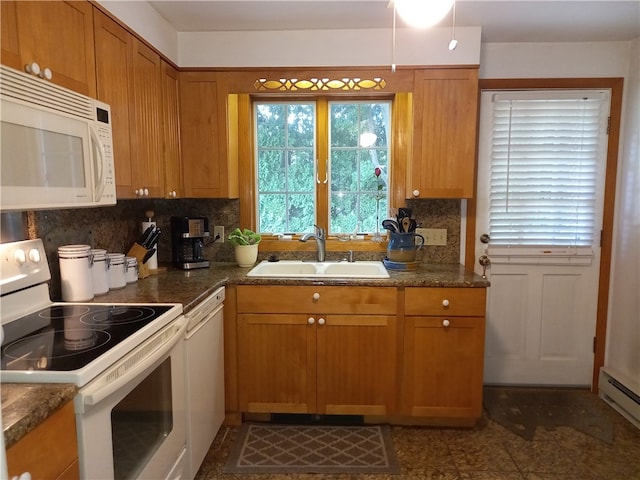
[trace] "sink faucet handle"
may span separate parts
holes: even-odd
[[[325,229],[315,224],[314,225],[314,226],[316,230],[316,236],[317,234],[320,238],[324,238],[325,236]]]

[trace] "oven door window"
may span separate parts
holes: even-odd
[[[112,437],[113,443],[114,479],[135,479],[161,445],[173,428],[171,376],[171,357],[169,357],[113,408],[111,414]]]

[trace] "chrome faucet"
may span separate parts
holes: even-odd
[[[307,233],[302,236],[298,241],[305,242],[311,238],[315,238],[317,249],[317,262],[324,262],[326,254],[326,233],[324,229],[315,225],[314,226],[316,230],[315,233]]]

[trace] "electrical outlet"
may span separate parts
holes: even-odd
[[[447,242],[447,230],[445,229],[421,228],[417,228],[415,233],[424,236],[424,245],[439,246],[446,246]]]
[[[215,242],[220,243],[224,243],[224,226],[214,226],[213,234],[213,238],[216,239]]]

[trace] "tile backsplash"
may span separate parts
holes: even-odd
[[[225,235],[238,226],[239,210],[239,201],[223,199],[178,199],[174,200],[154,199],[148,200],[120,200],[116,206],[95,208],[28,212],[23,214],[24,228],[20,228],[19,214],[3,214],[3,241],[16,240],[23,233],[24,238],[42,238],[50,265],[52,277],[50,288],[52,300],[60,300],[60,287],[57,248],[62,245],[75,244],[85,244],[115,252],[126,253],[140,235],[142,222],[148,220],[144,213],[151,209],[155,214],[153,219],[163,232],[158,245],[158,260],[161,265],[171,263],[170,216],[206,216],[212,231],[214,225],[222,225],[225,229]],[[413,209],[413,216],[421,227],[447,229],[447,246],[426,246],[419,253],[418,259],[423,262],[434,263],[458,263],[460,248],[460,200],[408,200],[406,206]],[[234,262],[233,247],[225,240],[224,244],[210,243],[205,247],[205,257],[214,262]],[[259,259],[266,258],[271,252],[261,251]],[[368,253],[368,257],[375,256],[382,258],[383,254]],[[278,252],[278,257],[287,258],[286,252]],[[7,239],[4,233],[9,233],[15,238]],[[298,252],[296,258],[305,257]],[[365,256],[357,255],[361,260]]]

